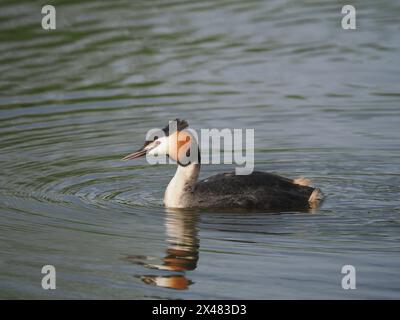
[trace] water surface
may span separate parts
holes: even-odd
[[[41,1],[2,1],[0,5],[0,244],[0,298],[214,299],[321,298],[400,298],[400,199],[399,150],[400,50],[399,27],[400,7],[397,1],[352,1],[357,9],[357,31],[341,30],[341,2],[303,1],[131,1],[53,1],[57,11],[57,31],[41,30]],[[266,213],[175,212],[164,209],[162,203],[163,192],[175,169],[173,165],[148,165],[144,159],[128,163],[120,161],[123,156],[140,146],[148,129],[161,127],[176,117],[186,118],[193,128],[255,128],[255,168],[295,178],[302,176],[310,178],[327,195],[323,206],[314,212]],[[44,292],[41,287],[41,267],[47,264],[55,265],[57,272],[57,290]],[[357,290],[341,289],[341,268],[349,263],[357,269]],[[201,177],[233,168],[228,165],[203,165]]]

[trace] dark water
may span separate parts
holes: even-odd
[[[131,1],[52,1],[57,10],[57,31],[41,30],[41,1],[1,1],[0,6],[0,244],[0,298],[185,298],[346,298],[400,298],[400,176],[399,172],[400,74],[400,7],[398,1],[352,1],[357,10],[357,31],[341,30],[341,1]],[[143,159],[128,163],[119,160],[141,144],[148,129],[164,126],[168,119],[186,118],[193,128],[255,128],[256,168],[290,177],[308,176],[327,196],[322,207],[313,213],[270,214],[264,213],[190,213],[168,212],[162,205],[163,191],[175,169],[172,165],[149,166]],[[41,287],[41,267],[47,264],[55,265],[57,272],[57,290],[45,292]],[[357,290],[342,290],[340,269],[348,263],[357,269]],[[209,165],[202,168],[202,177],[232,168],[228,166]]]

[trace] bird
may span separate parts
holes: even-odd
[[[189,126],[187,120],[174,119],[175,125],[171,127],[171,122],[160,131],[161,135],[146,141],[140,149],[125,156],[122,160],[132,160],[146,155],[155,156],[167,156],[176,162],[177,168],[165,191],[163,203],[165,207],[173,209],[227,209],[281,211],[302,210],[315,209],[321,201],[323,197],[321,190],[310,186],[310,180],[303,178],[291,179],[272,173],[260,171],[254,171],[246,175],[237,175],[235,171],[217,174],[202,180],[198,181],[201,165],[200,149],[194,136],[187,130]]]

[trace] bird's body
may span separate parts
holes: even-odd
[[[287,179],[278,175],[265,172],[255,171],[248,175],[237,175],[233,172],[217,174],[203,180],[197,181],[197,177],[200,169],[200,165],[192,164],[186,167],[179,167],[176,174],[169,184],[165,193],[164,203],[167,207],[178,208],[184,208],[247,209],[277,210],[281,211],[285,210],[306,209],[313,207],[315,202],[318,201],[319,189],[314,188],[296,183],[296,180]]]
[[[256,171],[248,175],[235,175],[235,172],[218,174],[197,183],[194,190],[194,202],[200,207],[218,207],[237,208],[256,209],[279,210],[287,210],[299,208],[309,208],[309,203],[308,201],[315,188],[294,184],[291,180],[269,173]]]
[[[146,154],[165,154],[177,161],[178,165],[177,171],[167,187],[164,198],[164,206],[171,208],[182,208],[251,209],[282,211],[291,210],[300,210],[315,208],[322,195],[319,189],[308,186],[308,181],[304,179],[297,179],[293,180],[271,173],[255,171],[247,175],[237,175],[233,172],[217,174],[198,182],[200,167],[200,156],[196,162],[192,160],[182,165],[182,160],[189,149],[184,147],[190,146],[194,140],[192,136],[183,132],[187,125],[186,121],[178,121],[178,129],[174,132],[163,129],[167,137],[158,138],[151,142],[146,142],[143,148],[124,158],[125,160],[137,158]]]

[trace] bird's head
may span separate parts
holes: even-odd
[[[136,151],[124,157],[122,160],[132,160],[146,155],[155,156],[167,156],[178,162],[181,165],[185,165],[198,161],[198,149],[197,142],[193,134],[187,130],[189,124],[184,120],[176,119],[170,122],[166,127],[160,130],[151,130],[148,134],[144,145]]]

